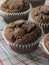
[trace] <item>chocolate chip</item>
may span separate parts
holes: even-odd
[[[39,15],[38,11],[34,16],[38,16]]]
[[[41,18],[42,19],[43,19],[42,15]]]
[[[45,15],[49,15],[49,10],[47,10],[45,11],[41,12]]]
[[[31,32],[31,31],[35,30],[36,26],[34,23],[33,25],[29,25],[28,29],[27,27],[27,32]]]

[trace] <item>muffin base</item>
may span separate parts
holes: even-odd
[[[35,43],[37,44],[32,46],[31,44],[30,49],[28,45],[27,44],[27,49],[25,46],[24,49],[22,45],[20,50],[19,45],[16,49],[14,46],[10,45],[10,48],[17,53],[24,54],[33,53],[38,47],[39,43]]]

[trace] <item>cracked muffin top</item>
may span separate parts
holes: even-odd
[[[40,23],[49,23],[49,5],[42,5],[44,6],[40,6],[33,9],[32,10],[31,14],[33,19],[37,22]]]
[[[12,13],[17,13],[22,12],[28,10],[30,6],[29,7],[29,3],[23,0],[6,0],[1,6],[1,10],[5,12]]]
[[[48,33],[44,40],[44,44],[45,46],[48,50],[49,52],[49,33]]]
[[[42,33],[41,28],[36,24],[30,21],[23,20],[20,20],[16,21],[12,23],[9,24],[6,28],[4,34],[7,40],[14,43],[19,45],[20,44],[27,44],[35,42],[41,35]]]

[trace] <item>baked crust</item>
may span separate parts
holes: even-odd
[[[44,6],[40,6],[33,9],[32,10],[31,14],[33,19],[37,22],[40,23],[49,23],[49,5],[42,5]]]

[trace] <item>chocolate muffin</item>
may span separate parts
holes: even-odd
[[[44,44],[48,51],[49,51],[49,33],[48,33],[44,40]]]
[[[49,23],[49,5],[42,5],[44,6],[40,6],[38,7],[33,9],[32,12],[32,16],[34,20],[40,23]]]
[[[44,6],[40,6],[33,9],[32,10],[31,14],[33,19],[34,20],[43,28],[45,32],[48,32],[49,28],[49,24],[48,26],[49,22],[49,5],[42,5]]]
[[[29,3],[23,0],[6,0],[1,6],[1,10],[5,12],[12,13],[17,13],[25,11],[29,9]]]
[[[42,31],[41,31],[41,28],[38,25],[32,22],[29,21],[26,21],[26,20],[19,20],[9,24],[6,28],[4,33],[4,35],[7,40],[13,43],[10,44],[10,46],[12,48],[12,50],[14,50],[15,52],[18,52],[18,53],[30,53],[30,52],[33,52],[38,47],[39,41],[38,39],[41,37]],[[38,41],[37,40],[38,40]],[[37,42],[36,41],[37,41]],[[35,42],[35,43],[34,43]]]
[[[6,0],[6,1],[2,3],[0,11],[0,15],[4,18],[5,22],[9,24],[11,22],[15,22],[13,21],[24,19],[24,20],[28,20],[29,13],[32,8],[32,5],[28,2],[25,0]]]

